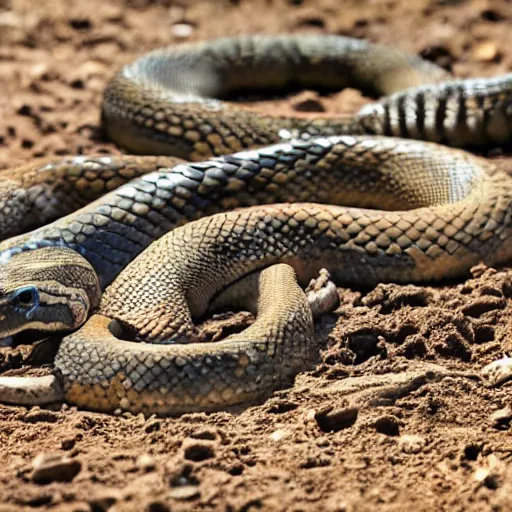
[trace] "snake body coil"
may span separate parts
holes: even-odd
[[[312,328],[306,300],[294,284],[293,269],[302,283],[326,266],[338,282],[372,285],[381,281],[411,282],[459,276],[479,261],[497,265],[509,259],[512,180],[503,174],[488,175],[484,162],[459,150],[450,150],[431,143],[367,135],[332,135],[338,133],[369,133],[418,137],[460,146],[505,142],[511,137],[510,76],[485,80],[454,81],[421,87],[422,83],[447,77],[435,66],[376,45],[337,36],[270,36],[227,39],[152,52],[120,71],[106,90],[103,111],[105,129],[112,139],[134,152],[157,152],[195,159],[226,154],[246,147],[288,140],[282,144],[163,169],[155,159],[142,170],[158,169],[120,187],[82,209],[30,233],[6,240],[0,245],[0,332],[6,337],[30,328],[50,331],[76,329],[94,309],[99,311],[82,329],[64,339],[55,362],[68,400],[87,407],[109,411],[116,409],[170,414],[191,410],[209,410],[263,396],[312,362]],[[352,120],[315,120],[269,117],[238,109],[217,99],[250,87],[257,89],[307,87],[334,89],[353,85],[372,95],[393,94],[365,108]],[[233,290],[251,290],[246,306],[258,315],[254,327],[215,347],[181,343],[193,337],[192,320],[201,316],[217,293],[231,285],[223,294],[241,297]],[[96,187],[114,177],[102,168]],[[152,342],[139,344],[118,341],[116,336]],[[102,163],[122,167],[123,157]],[[186,222],[215,213],[219,214],[178,228]],[[281,306],[273,311],[268,301],[271,296]],[[218,213],[242,206],[253,208],[227,213]],[[145,157],[130,157],[135,168]],[[178,227],[141,254],[152,242]],[[274,202],[299,204],[255,206]],[[252,278],[243,276],[254,271],[262,272]],[[100,292],[110,285],[100,302]],[[170,347],[158,344],[181,342]]]

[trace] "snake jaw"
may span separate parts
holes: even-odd
[[[11,347],[14,343],[14,338],[13,336],[10,336],[0,339],[0,347]]]
[[[67,331],[75,329],[84,323],[90,310],[90,301],[84,293],[79,293],[74,289],[70,290],[63,287],[56,288],[52,285],[50,294],[44,287],[39,287],[38,300],[37,304],[32,304],[22,308],[16,300],[15,293],[9,295],[6,300],[0,301],[0,332],[4,337],[4,341],[27,330],[44,331]],[[58,296],[53,295],[58,291]]]

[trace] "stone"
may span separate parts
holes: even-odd
[[[156,466],[156,462],[154,458],[149,454],[145,453],[146,454],[141,454],[136,460],[135,464],[138,469],[143,471],[145,472],[149,472],[154,470]]]
[[[395,416],[391,415],[383,415],[375,421],[374,425],[377,432],[390,436],[399,436],[399,421]]]
[[[186,486],[181,486],[174,489],[169,493],[169,497],[176,500],[180,500],[185,501],[192,500],[200,496],[200,492],[197,486],[191,485],[184,485]]]
[[[191,25],[187,23],[177,23],[171,26],[171,33],[175,38],[179,39],[183,39],[187,38],[192,34],[194,27]]]
[[[30,477],[33,482],[41,484],[45,484],[53,482],[69,482],[73,480],[76,475],[80,472],[82,466],[80,461],[60,454],[39,454],[33,461],[33,470]]]
[[[24,416],[23,421],[30,423],[44,422],[48,422],[53,423],[57,421],[59,417],[58,413],[50,410],[44,410],[37,406],[33,406]]]
[[[424,437],[417,435],[403,435],[399,437],[398,441],[401,451],[405,453],[412,454],[418,453],[422,451],[426,444],[426,441]]]
[[[497,429],[506,429],[509,427],[512,420],[512,408],[508,405],[505,407],[495,411],[490,415],[489,419],[493,427]]]
[[[348,407],[339,409],[335,409],[331,407],[326,408],[315,413],[314,417],[320,429],[324,432],[336,432],[349,427],[354,424],[358,416],[359,409],[356,407]]]

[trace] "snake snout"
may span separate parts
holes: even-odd
[[[12,336],[28,330],[45,331],[67,331],[76,329],[84,323],[92,309],[98,305],[100,288],[97,276],[93,268],[83,257],[68,249],[60,249],[36,248],[5,257],[0,264],[0,337]]]

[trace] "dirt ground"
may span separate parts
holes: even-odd
[[[486,364],[511,352],[512,270],[478,267],[466,281],[432,287],[381,285],[372,290],[340,289],[341,307],[318,322],[317,335],[322,360],[315,371],[298,375],[294,387],[275,393],[267,402],[235,411],[163,419],[129,415],[113,416],[82,411],[66,406],[47,409],[0,406],[0,511],[40,509],[60,511],[278,510],[375,511],[512,511],[511,383],[489,389],[478,372]],[[504,0],[312,0],[150,1],[0,0],[0,169],[38,157],[79,153],[119,152],[99,131],[99,107],[103,88],[116,69],[144,51],[173,42],[244,33],[306,31],[345,34],[394,45],[438,62],[460,76],[497,75],[512,70],[512,4]],[[324,98],[309,92],[255,106],[277,112],[309,111],[311,116],[353,111],[365,100],[351,90]],[[0,371],[17,369],[26,362],[27,347],[0,350]],[[488,154],[505,170],[512,160],[500,150]],[[45,481],[40,455],[54,456],[53,468]]]

